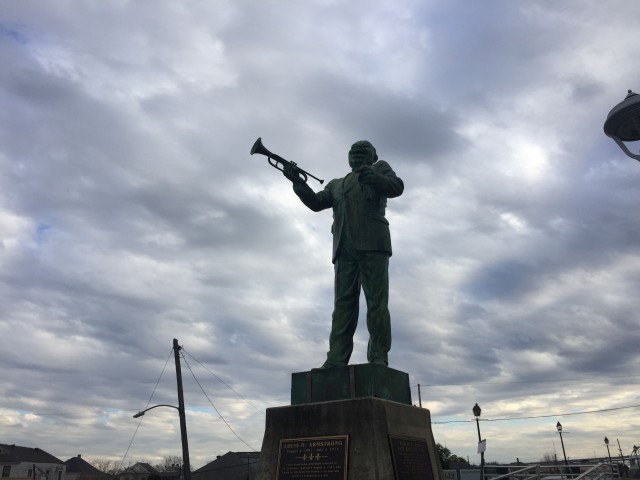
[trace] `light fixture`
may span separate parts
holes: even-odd
[[[628,93],[624,100],[617,105],[610,111],[604,124],[604,130],[605,134],[614,140],[627,156],[640,161],[640,155],[632,153],[625,144],[624,142],[632,142],[640,140],[640,96],[628,89]]]

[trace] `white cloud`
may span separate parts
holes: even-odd
[[[269,149],[328,181],[347,172],[346,152],[353,141],[368,137],[405,182],[405,193],[387,204],[395,254],[391,257],[392,366],[410,373],[416,402],[416,384],[423,385],[423,402],[432,410],[436,440],[476,462],[472,404],[481,403],[490,461],[535,461],[554,448],[556,418],[489,421],[504,418],[570,413],[636,405],[636,332],[639,222],[635,216],[640,170],[601,131],[606,114],[634,84],[636,7],[614,8],[611,2],[585,1],[578,8],[569,4],[483,2],[304,2],[283,7],[273,2],[162,2],[153,3],[7,3],[0,32],[0,90],[0,337],[10,340],[4,356],[0,434],[7,442],[43,448],[62,458],[78,455],[121,459],[137,424],[130,416],[146,405],[175,337],[198,362],[185,357],[212,400],[242,439],[259,449],[265,417],[219,381],[213,372],[261,410],[289,403],[290,373],[321,365],[326,353],[332,305],[331,212],[312,213],[299,202],[286,178],[248,150],[259,135]],[[197,467],[228,450],[249,448],[226,428],[184,365],[192,464]],[[605,435],[633,444],[631,409],[560,417],[572,431],[571,456],[602,455],[601,440]],[[126,461],[180,454],[176,412],[158,409],[146,415]],[[175,404],[175,380],[169,364],[152,401]],[[357,334],[353,362],[364,362],[367,337],[363,322]]]

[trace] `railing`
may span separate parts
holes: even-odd
[[[602,463],[597,464],[573,465],[530,465],[526,466],[500,465],[491,465],[485,466],[484,480],[613,480],[621,478],[618,464]]]

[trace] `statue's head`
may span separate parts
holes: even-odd
[[[348,155],[349,164],[354,170],[362,166],[371,165],[376,162],[378,158],[374,146],[368,141],[364,140],[356,142],[352,145]]]

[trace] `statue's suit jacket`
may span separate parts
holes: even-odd
[[[372,187],[362,188],[357,180],[358,172],[352,172],[342,178],[331,180],[322,191],[316,193],[304,182],[294,184],[294,191],[306,206],[314,211],[319,211],[333,207],[333,223],[332,227],[333,241],[333,262],[335,263],[342,242],[347,234],[353,247],[359,251],[377,251],[392,254],[389,223],[385,217],[385,211],[388,198],[396,197],[402,194],[404,187],[402,180],[398,178],[387,162],[380,160],[371,165],[374,172],[385,179],[373,190],[369,190],[370,200],[366,199],[367,189]]]

